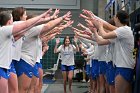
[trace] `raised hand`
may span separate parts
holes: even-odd
[[[52,14],[52,8],[50,8],[50,9],[46,11],[46,16],[45,17],[51,16],[50,15],[51,12]]]
[[[77,26],[84,28],[82,24],[80,23],[79,22]]]
[[[85,9],[81,10],[84,12],[82,13],[91,18],[92,18],[96,17],[95,16],[91,11]]]
[[[66,28],[67,27],[71,27],[74,22],[74,21],[71,20],[67,22],[64,26]]]
[[[70,11],[68,12],[63,16],[62,15],[63,20],[69,21],[71,18],[70,17],[72,16]]]
[[[60,42],[60,38],[56,38],[56,44],[58,45]]]
[[[60,13],[60,9],[55,9],[55,12],[54,13],[51,17],[51,19],[56,19],[57,18],[59,13]]]
[[[71,27],[72,30],[78,32],[76,31],[80,32],[84,32],[74,27]]]
[[[89,20],[85,20],[88,27],[94,27],[94,24]]]
[[[89,20],[90,20],[90,18],[83,14],[80,14],[79,17]]]

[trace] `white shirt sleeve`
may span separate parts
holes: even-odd
[[[125,25],[124,27],[120,27],[113,31],[116,33],[118,39],[120,39],[128,37],[129,32],[128,34],[127,31],[128,29],[125,28]]]
[[[40,35],[41,32],[44,26],[44,24],[40,25],[39,25],[32,28],[27,32],[26,37],[31,37]]]
[[[110,43],[115,43],[116,39],[117,38],[113,39],[108,39]]]
[[[57,50],[57,52],[60,52],[62,49],[63,45],[60,45]]]
[[[9,26],[6,26],[0,27],[0,34],[5,37],[6,36],[11,36],[12,34],[13,29],[13,25]]]

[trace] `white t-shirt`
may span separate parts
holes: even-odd
[[[126,26],[122,26],[124,27],[120,27],[113,31],[116,33],[117,37],[118,38],[112,39],[110,39],[111,44],[112,43],[116,43],[114,44],[114,48],[113,61],[117,67],[131,68],[133,69],[135,65],[135,62],[133,58],[133,52],[134,44],[134,40],[133,33],[130,27]]]
[[[24,37],[21,37],[21,38],[14,42],[13,49],[13,59],[19,61],[21,57],[21,49]],[[17,21],[13,22],[13,24],[16,24],[24,22],[25,21]]]
[[[87,49],[86,50],[87,54],[89,54],[94,51],[94,46],[92,45]]]
[[[112,43],[113,44],[109,44],[106,52],[107,54],[107,59],[106,57],[107,60],[106,61],[107,63],[111,61],[113,61],[113,57],[114,49],[114,44]]]
[[[10,67],[10,65],[12,61],[12,51],[13,39],[14,41],[12,33],[13,27],[13,25],[9,26],[6,26],[0,27],[0,67],[3,68],[9,69]]]
[[[98,45],[99,44],[95,43],[94,48],[94,54],[93,59],[99,60],[98,59]]]
[[[22,59],[28,63],[29,64],[33,66],[34,66],[37,60],[37,56],[38,50],[37,52],[38,44],[38,36],[39,36],[41,32],[43,27],[45,26],[43,25],[38,25],[40,26],[36,26],[30,29],[30,31],[28,31],[25,35],[25,39],[22,45],[21,55],[21,59]]]
[[[65,47],[65,50],[63,45],[62,45],[58,47],[58,52],[62,53],[61,54],[61,58],[62,62],[61,61],[62,65],[64,65],[68,66],[75,65],[74,58],[74,52],[76,51],[73,51],[77,48],[75,46],[70,44],[69,46]]]
[[[106,54],[107,46],[109,45],[101,45],[103,46],[98,46],[98,60],[101,61],[106,61]]]
[[[37,52],[38,50],[37,57],[37,61],[36,62],[40,63],[40,59],[42,59],[42,42],[39,36],[38,37],[38,45]]]

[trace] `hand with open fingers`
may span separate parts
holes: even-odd
[[[60,42],[60,38],[56,38],[56,44],[59,44]]]
[[[89,27],[92,32],[93,33],[97,32],[97,28],[93,27]]]
[[[67,27],[71,27],[74,22],[75,21],[72,20],[68,21],[65,25],[65,29]]]
[[[92,11],[91,11],[84,9],[82,10],[84,14],[87,14],[85,15],[91,18],[94,18],[95,16]]]
[[[46,11],[46,16],[45,17],[51,16],[50,15],[51,12],[52,14],[52,8],[50,8],[50,9]]]
[[[42,14],[41,13],[42,18],[46,18],[47,15],[50,14],[51,10],[50,8],[49,10],[45,12]]]
[[[71,27],[72,30],[78,32],[83,32],[83,31],[78,29],[74,27]]]
[[[55,11],[51,17],[51,19],[56,19],[57,18],[59,13],[60,13],[60,9],[55,9]]]
[[[87,16],[83,14],[80,14],[79,17],[89,20],[91,19]]]
[[[82,27],[84,26],[80,23],[79,22],[77,26],[80,27],[84,28]]]
[[[85,20],[88,27],[94,27],[94,24],[89,20]]]
[[[94,24],[98,30],[100,27],[103,27],[103,22],[101,20],[97,20]]]
[[[71,19],[71,15],[72,16],[70,11],[68,12],[64,15],[62,16],[63,20],[65,20],[69,21]]]

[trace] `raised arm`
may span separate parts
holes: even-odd
[[[56,40],[56,44],[54,49],[54,53],[58,53],[59,52],[57,46],[58,48],[58,46],[60,42],[60,38],[57,38]]]
[[[43,57],[44,55],[47,51],[48,51],[49,47],[46,43],[43,47],[42,54]]]
[[[30,19],[21,23],[15,24],[14,24],[12,32],[13,35],[19,33],[17,32],[23,31],[29,27],[35,25],[41,18],[45,18],[46,14],[46,12],[40,15]]]
[[[60,23],[64,20],[68,20],[66,19],[70,20],[71,14],[71,12],[67,12],[64,16],[58,18],[49,22],[45,24],[41,32],[41,34],[42,34],[47,31],[47,32],[54,28],[54,27]]]
[[[112,31],[116,29],[117,27],[112,25],[100,18],[93,14],[91,11],[83,9],[83,14],[80,14],[80,17],[84,18],[84,19],[92,21],[94,23],[95,20],[99,20],[103,22],[103,27],[108,30]]]
[[[76,47],[75,51],[79,52],[79,48],[77,43],[77,39],[78,40],[76,36],[74,36],[74,42]]]

